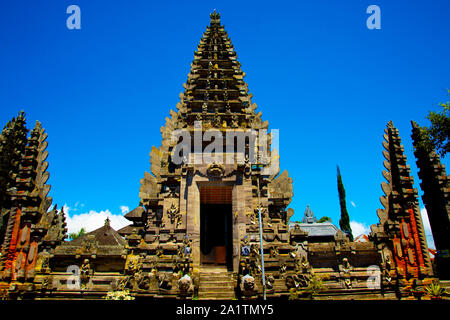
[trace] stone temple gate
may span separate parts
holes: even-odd
[[[289,244],[287,221],[293,210],[285,211],[293,196],[292,181],[286,170],[279,177],[278,154],[270,151],[272,135],[267,133],[268,123],[261,120],[261,113],[256,113],[256,106],[252,101],[232,44],[220,22],[220,15],[215,12],[211,16],[211,23],[201,40],[189,73],[184,93],[180,94],[180,101],[161,131],[163,138],[160,148],[153,147],[151,153],[151,173],[145,173],[140,191],[141,205],[127,215],[135,224],[118,231],[126,237],[134,233],[142,239],[148,255],[158,248],[167,255],[169,250],[188,241],[193,270],[200,270],[210,266],[225,266],[224,270],[236,274],[240,271],[241,243],[245,237],[255,247],[259,243],[258,212],[260,207],[265,225],[266,242],[271,242],[276,250],[286,254],[296,249]],[[285,261],[293,268],[294,260],[287,255]],[[207,159],[205,155],[208,151],[211,158]],[[177,157],[183,161],[173,161]]]

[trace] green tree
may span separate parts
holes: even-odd
[[[439,104],[442,109],[441,112],[430,111],[426,118],[432,123],[429,127],[421,127],[418,133],[420,136],[420,141],[418,146],[425,149],[426,151],[431,152],[435,148],[439,154],[443,157],[450,151],[450,145],[449,141],[450,131],[450,102],[442,103]],[[449,96],[450,94],[450,90],[447,90]]]
[[[330,222],[331,224],[332,220],[331,218],[327,216],[325,216],[321,217],[318,221],[318,223]]]
[[[339,166],[337,166],[337,180],[339,197],[341,213],[341,217],[339,221],[340,229],[344,232],[349,236],[351,242],[352,240],[353,242],[352,228],[351,230],[349,214],[347,212],[345,196],[345,191],[340,171]]]
[[[85,234],[86,232],[84,228],[81,228],[78,233],[73,233],[69,234],[69,236],[70,240],[74,240]]]

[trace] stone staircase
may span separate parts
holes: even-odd
[[[207,266],[200,269],[199,289],[198,294],[199,300],[232,300],[235,296],[234,285],[234,281],[232,275],[227,271],[226,267],[218,266]]]

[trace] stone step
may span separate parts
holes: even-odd
[[[201,268],[203,269],[199,270],[200,274],[213,274],[217,273],[224,274],[228,274],[228,270],[225,268],[221,269],[215,268],[207,269]]]
[[[227,276],[228,278],[229,274],[227,272],[223,272],[207,273],[200,272],[199,276]]]
[[[201,288],[202,287],[234,287],[234,282],[229,281],[225,282],[219,281],[220,282],[214,281],[205,281],[201,282],[201,280],[199,284]]]
[[[206,300],[210,301],[215,300],[231,300],[235,299],[235,296],[231,297],[222,297],[216,298],[212,297],[208,298],[200,298],[199,296],[198,300]]]
[[[230,295],[234,296],[234,290],[228,289],[224,291],[225,290],[218,290],[220,289],[215,290],[207,289],[201,290],[201,288],[198,292],[198,295],[201,296],[215,296]]]
[[[225,276],[229,277],[229,274],[226,272],[210,272],[212,273],[204,272],[200,272],[199,275],[202,276]]]
[[[201,268],[199,271],[202,273],[226,273],[229,271],[225,268],[215,268],[207,269],[209,268],[204,269],[206,268]]]
[[[220,283],[229,282],[233,282],[233,280],[229,278],[219,278],[211,277],[213,278],[207,277],[209,278],[204,277],[200,277],[200,282],[215,282],[217,283],[222,282]]]
[[[233,283],[234,281],[234,279],[226,278],[199,278],[200,282],[204,282],[221,283],[229,283],[227,282]]]
[[[200,270],[199,279],[199,289],[198,294],[199,300],[230,300],[235,298],[234,285],[234,280],[225,267],[219,267],[211,266],[209,267],[204,267]]]
[[[199,280],[214,281],[231,281],[232,279],[231,277],[225,276],[200,276]]]
[[[220,282],[216,282],[200,281],[199,283],[199,287],[234,287],[234,283],[232,282],[223,282],[225,281]]]
[[[199,286],[211,286],[216,287],[225,286],[229,286],[227,285],[233,286],[234,284],[234,282],[232,281],[200,281],[199,284]]]
[[[199,288],[199,292],[234,292],[234,287],[230,285],[230,286],[211,287],[204,287],[200,286]]]
[[[200,293],[199,291],[199,299],[205,300],[216,299],[233,299],[235,296],[234,291],[232,292],[204,292]]]

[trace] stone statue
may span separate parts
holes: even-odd
[[[90,275],[91,269],[89,261],[89,259],[85,259],[82,264],[80,270],[80,276],[83,277],[83,276],[86,277]]]
[[[241,242],[241,255],[244,256],[249,256],[250,254],[250,243],[247,235],[245,235]]]
[[[245,296],[250,296],[255,294],[256,292],[256,286],[254,277],[251,276],[247,274],[241,278],[241,284],[240,288],[242,292]]]
[[[274,277],[272,275],[268,275],[268,277],[266,274],[265,280],[266,288],[269,290],[273,289],[273,285],[275,281]]]
[[[340,269],[346,274],[349,274],[352,269],[352,267],[349,262],[347,257],[342,259],[342,264]]]
[[[87,289],[87,285],[89,281],[91,273],[91,269],[89,261],[89,259],[85,259],[82,264],[80,270],[80,275],[81,289],[83,290]]]
[[[186,274],[181,278],[178,280],[179,292],[180,290],[180,295],[185,296],[192,295],[194,291],[194,288],[192,280],[190,276]]]
[[[298,286],[298,285],[295,280],[293,276],[290,275],[286,277],[285,282],[286,286],[288,289],[295,288]]]
[[[344,284],[347,289],[349,289],[352,287],[351,274],[350,274],[353,268],[349,262],[347,257],[342,259],[342,263],[339,267],[340,272],[341,270],[341,276],[343,279]]]
[[[165,290],[170,290],[172,287],[171,280],[170,282],[170,277],[169,275],[165,273],[160,273],[158,277],[159,282],[158,283],[159,288]]]
[[[279,255],[278,248],[276,246],[272,246],[272,248],[271,246],[269,250],[270,256],[271,258],[275,258]]]
[[[184,241],[183,239],[184,252],[183,250],[184,257],[190,257],[191,253],[191,243],[192,241],[187,237],[189,236],[185,236]]]
[[[134,274],[134,278],[137,288],[142,290],[146,290],[150,289],[150,278],[149,276],[144,274],[141,268],[138,268],[137,272]]]

